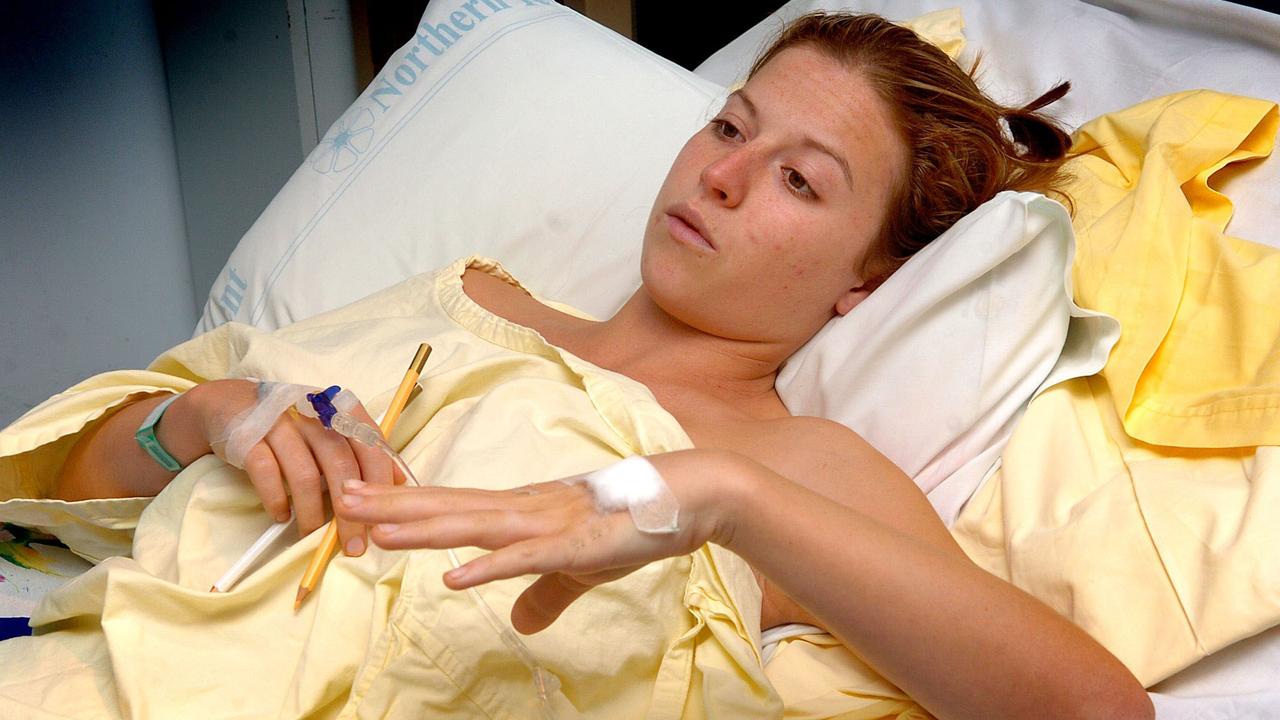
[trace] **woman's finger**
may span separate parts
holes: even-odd
[[[513,605],[510,616],[514,629],[523,634],[533,634],[548,627],[576,600],[595,586],[561,573],[552,573],[542,576],[522,592]]]
[[[445,585],[454,590],[461,590],[494,581],[534,574],[544,574],[557,571],[565,566],[560,538],[539,537],[516,543],[479,557],[445,573],[444,577]],[[375,528],[375,532],[380,534],[381,528]]]
[[[359,468],[359,477],[346,479],[368,484],[388,486],[394,482],[392,462],[380,448],[366,446],[358,442],[351,442],[350,445]],[[334,502],[334,521],[337,525],[340,542],[344,552],[349,556],[358,556],[363,554],[369,543],[366,525],[349,521],[338,514],[338,501],[343,496],[346,480],[340,482],[335,478],[330,480],[330,497]]]
[[[394,466],[391,460],[382,449],[365,445],[352,439],[349,443],[359,464],[360,471],[358,479],[370,485],[380,485],[403,484],[404,480],[399,471]],[[358,406],[351,411],[353,416],[371,427],[378,427],[362,406]],[[400,481],[395,482],[398,476]]]
[[[452,589],[458,590],[498,580],[508,579],[525,575],[558,572],[580,576],[597,573],[630,563],[612,563],[618,549],[605,537],[608,533],[606,527],[592,523],[592,527],[551,536],[536,537],[511,544],[467,562],[461,567],[447,572],[444,577],[446,585]],[[375,534],[382,529],[375,528]]]
[[[552,507],[571,507],[575,500],[565,495],[525,496],[513,495],[504,491],[432,487],[374,486],[359,483],[346,485],[343,489],[345,500],[337,504],[337,512],[346,519],[367,524],[382,523],[405,523],[428,519],[447,514],[476,512],[490,510],[512,510],[529,512]]]
[[[276,458],[288,487],[300,537],[304,536],[324,524],[323,481],[310,447],[295,425],[290,422],[277,422],[267,434],[264,439]]]
[[[375,543],[386,549],[432,548],[441,549],[466,546],[495,549],[535,537],[553,534],[563,526],[563,520],[548,512],[522,512],[511,510],[483,510],[474,512],[444,514],[429,519],[399,524],[374,524],[372,538]]]
[[[267,513],[278,522],[288,521],[290,510],[288,496],[283,482],[281,470],[274,454],[269,446],[264,442],[258,442],[247,454],[244,461],[244,468]]]
[[[391,460],[381,448],[367,446],[357,441],[351,441],[349,445],[358,464],[358,473],[354,478],[370,485],[392,485],[394,481],[395,469]]]
[[[307,443],[329,491],[331,499],[341,498],[343,483],[349,480],[360,480],[362,468],[351,445],[346,438],[339,434],[326,429],[317,422],[299,419],[298,424],[299,431]],[[350,556],[359,556],[365,551],[367,543],[365,526],[336,516],[338,539],[343,551]]]

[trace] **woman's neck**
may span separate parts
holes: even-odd
[[[570,323],[563,326],[559,338],[549,339],[600,366],[628,376],[649,386],[669,410],[676,411],[675,405],[704,405],[711,403],[734,407],[749,415],[775,415],[782,409],[774,388],[777,372],[783,360],[795,350],[780,343],[739,341],[715,336],[689,326],[663,311],[641,286],[616,314],[607,321]]]

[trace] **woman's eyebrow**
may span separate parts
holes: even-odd
[[[813,137],[807,135],[801,140],[802,145],[818,151],[827,155],[839,166],[849,188],[853,190],[852,174],[848,163],[843,156],[828,145]],[[726,103],[736,97],[741,101],[750,115],[757,116],[758,112],[755,104],[746,94],[744,90],[740,89],[731,92]]]
[[[805,136],[802,140],[802,145],[809,147],[825,154],[832,158],[839,166],[848,186],[852,191],[853,185],[850,168],[846,160],[836,151],[815,138]]]
[[[755,105],[741,88],[730,93],[726,101],[726,104],[736,97],[746,106],[748,113],[754,116],[758,114]]]

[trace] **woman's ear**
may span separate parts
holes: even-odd
[[[837,301],[835,305],[835,311],[839,316],[844,316],[860,303],[870,294],[869,291],[864,290],[864,285],[851,289],[844,293]]]
[[[886,280],[887,276],[879,275],[845,292],[836,302],[835,311],[839,316],[844,316],[859,304]]]

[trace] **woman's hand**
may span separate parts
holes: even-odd
[[[284,413],[259,442],[249,448],[242,463],[267,512],[278,520],[286,520],[292,503],[301,535],[309,533],[324,523],[324,492],[339,497],[343,481],[356,478],[372,485],[388,485],[400,480],[390,461],[380,450],[369,448],[323,428],[317,421]],[[71,450],[50,496],[67,501],[156,495],[177,475],[150,458],[133,437],[142,420],[171,394],[154,393],[133,400],[87,431]],[[210,452],[216,441],[226,439],[229,424],[258,403],[258,383],[246,380],[217,380],[196,385],[172,402],[155,428],[158,441],[184,467]],[[338,534],[348,554],[360,555],[366,546],[366,527],[339,519]],[[371,425],[371,419],[362,407],[356,407],[351,413]],[[225,459],[220,445],[215,453]]]
[[[266,435],[249,449],[243,460],[243,467],[268,513],[278,521],[287,520],[292,505],[300,535],[307,535],[325,522],[324,494],[327,490],[333,499],[341,496],[343,483],[351,479],[373,487],[393,485],[393,478],[398,477],[389,458],[379,449],[366,446],[325,428],[315,419],[287,412],[281,414]],[[215,442],[226,437],[228,426],[242,413],[254,407],[258,400],[258,384],[252,381],[231,379],[204,383],[187,392],[197,412],[204,439],[214,453],[225,460],[223,444]],[[338,531],[341,544],[349,555],[360,555],[366,547],[366,526],[339,517]],[[361,405],[350,413],[373,427],[377,426]]]
[[[736,458],[732,453],[693,450],[648,457],[680,503],[679,530],[668,535],[639,532],[627,511],[599,513],[590,490],[584,485],[551,481],[504,491],[418,487],[379,487],[358,483],[348,484],[335,507],[338,515],[351,522],[374,525],[371,539],[381,547],[391,549],[475,546],[494,551],[445,574],[446,586],[459,590],[496,580],[531,574],[542,574],[514,603],[511,620],[516,630],[528,634],[547,628],[572,602],[593,587],[622,577],[652,561],[691,553],[707,541],[718,541],[732,531],[717,499],[717,489],[728,485]]]

